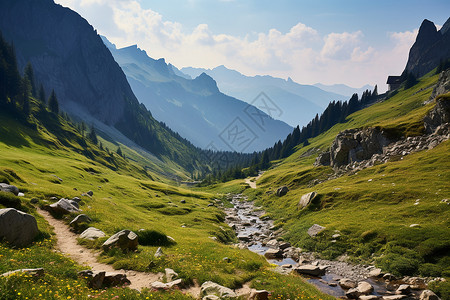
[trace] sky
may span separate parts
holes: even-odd
[[[409,50],[414,41],[421,23],[425,19],[432,21],[440,28],[450,15],[450,0],[380,0],[374,1],[360,0],[190,0],[56,0],[55,2],[73,9],[88,21],[100,34],[105,36],[119,48],[136,44],[152,58],[164,58],[178,68],[187,67],[213,68],[222,64],[249,76],[260,75],[269,75],[286,79],[289,77],[300,84],[344,84],[354,87],[378,84],[380,92],[387,88],[385,83],[388,75],[400,75],[406,64]]]

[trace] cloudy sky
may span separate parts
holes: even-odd
[[[377,85],[384,91],[387,76],[400,74],[406,63],[409,49],[413,43],[422,20],[426,18],[441,26],[449,18],[450,0],[380,0],[376,1],[356,0],[164,0],[54,0],[76,11],[119,48],[135,44],[147,51],[148,55],[156,59],[162,57],[179,68],[187,66],[209,68],[224,65],[247,75],[270,75],[283,78],[291,77],[295,81],[306,84],[322,83],[327,84],[343,83],[358,88],[365,84]]]

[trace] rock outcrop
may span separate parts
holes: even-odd
[[[19,247],[23,247],[31,243],[35,238],[39,232],[37,224],[35,217],[13,208],[8,208],[4,209],[0,209],[0,239],[3,238],[10,243],[15,246]]]
[[[436,104],[431,111],[430,110],[424,119],[425,132],[429,134],[435,133],[436,129],[442,125],[450,123],[450,97],[444,97],[437,99]],[[436,132],[436,134],[443,135],[449,132]],[[450,74],[450,68],[449,70],[449,76]]]
[[[137,249],[138,243],[138,236],[133,232],[129,230],[123,230],[118,232],[112,236],[106,241],[104,243],[102,246],[103,250],[106,251],[113,247],[118,247],[122,249],[124,251],[133,251]]]
[[[80,234],[80,238],[84,239],[93,240],[104,237],[106,236],[104,232],[98,229],[93,227],[90,227],[88,228]]]
[[[435,100],[438,95],[440,95],[445,94],[450,92],[450,69],[446,69],[448,70],[441,72],[437,83],[433,89],[432,93],[430,97],[424,104],[426,104],[430,103]]]
[[[301,209],[302,209],[309,205],[313,199],[317,196],[317,192],[310,192],[302,196],[298,204],[298,208]]]
[[[74,205],[73,204],[71,200],[65,199],[63,198],[58,201],[57,202],[52,204],[45,207],[45,209],[52,213],[57,214],[68,214],[74,212],[79,212],[80,210]],[[74,201],[73,201],[73,202],[77,203]]]
[[[7,184],[8,183],[0,183],[0,191],[13,193],[14,195],[18,196],[19,194],[19,190],[16,186]]]

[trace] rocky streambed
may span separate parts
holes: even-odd
[[[226,221],[235,231],[239,242],[238,247],[245,248],[265,256],[270,263],[277,265],[274,271],[285,274],[295,272],[303,276],[322,291],[333,296],[354,299],[384,299],[388,300],[407,299],[436,299],[434,293],[426,289],[430,278],[407,277],[399,279],[388,273],[384,273],[374,266],[366,265],[357,265],[342,261],[335,261],[319,259],[313,253],[305,252],[280,239],[283,233],[282,229],[276,229],[270,219],[264,216],[265,212],[260,208],[254,206],[253,202],[247,201],[247,196],[239,195],[229,195],[234,208],[225,208],[226,215]]]

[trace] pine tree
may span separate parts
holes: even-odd
[[[88,135],[88,139],[93,143],[96,144],[98,143],[98,139],[96,134],[94,126],[92,125],[90,129],[90,131]]]
[[[38,94],[38,98],[42,104],[45,104],[46,97],[45,95],[45,91],[42,84],[41,83],[39,89]]]
[[[372,93],[373,98],[374,97],[378,96],[377,86],[376,84]]]
[[[123,157],[123,154],[121,149],[120,146],[119,146],[116,152],[119,156]]]
[[[59,112],[59,104],[55,93],[53,89],[51,93],[51,94],[48,100],[48,106],[51,112],[58,114]]]
[[[25,116],[28,116],[30,112],[30,104],[29,99],[31,91],[31,85],[28,78],[26,76],[22,78],[20,95],[19,99],[22,110]]]
[[[31,89],[31,94],[34,96],[38,95],[36,93],[35,79],[34,72],[32,66],[30,62],[28,62],[25,68],[24,73],[24,77],[28,79],[30,83]]]

